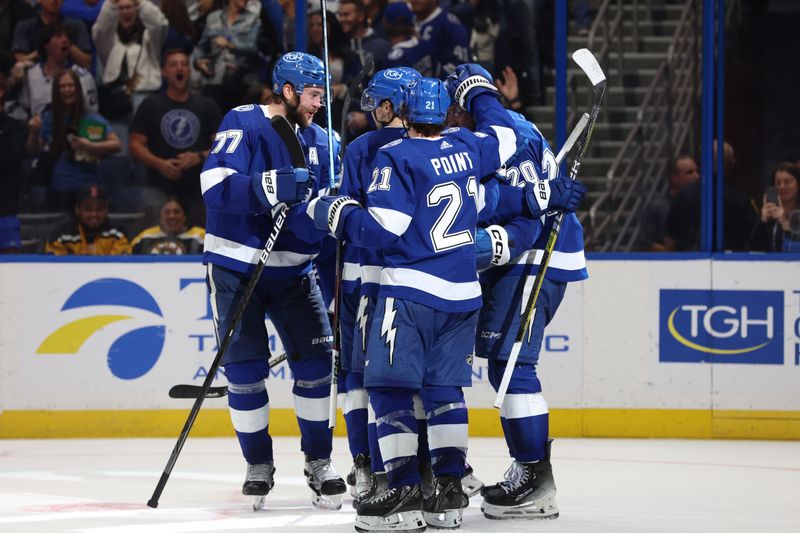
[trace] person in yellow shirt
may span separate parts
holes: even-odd
[[[203,228],[196,226],[188,227],[186,214],[182,205],[175,197],[167,199],[160,210],[159,225],[148,228],[139,233],[131,243],[134,254],[184,255],[189,254],[202,254],[205,232]]]
[[[129,255],[131,251],[131,246],[126,236],[119,230],[111,227],[108,216],[109,209],[109,203],[103,188],[98,185],[92,185],[81,188],[78,192],[75,210],[76,222],[59,229],[45,247],[45,253],[57,255],[93,255],[98,256],[121,255]]]

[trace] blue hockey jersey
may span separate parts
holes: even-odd
[[[352,197],[363,205],[367,205],[367,193],[371,180],[372,163],[379,148],[392,141],[406,136],[405,128],[385,127],[378,130],[365,133],[354,140],[348,145],[344,163],[343,178],[340,193]],[[359,247],[347,242],[344,249],[343,282],[343,290],[348,293],[354,292],[360,288],[362,294],[369,296],[377,296],[382,262],[382,253],[376,249]]]
[[[272,216],[261,185],[261,173],[291,165],[289,153],[280,138],[272,127],[267,106],[245,105],[230,110],[224,117],[200,177],[203,197],[207,211],[207,220],[203,259],[204,263],[212,263],[241,272],[248,272],[255,264],[272,229]],[[300,275],[310,271],[312,260],[319,251],[319,237],[305,241],[294,233],[296,222],[305,222],[304,217],[289,216],[267,261],[263,275],[277,277]],[[325,176],[326,164],[316,171]]]
[[[393,44],[387,56],[386,64],[386,68],[399,67],[404,66],[411,67],[422,73],[430,73],[422,75],[432,75],[437,62],[436,53],[430,41],[421,40],[416,37],[411,37],[410,39]]]
[[[537,180],[555,178],[559,171],[553,153],[544,137],[535,126],[518,113],[507,111],[514,121],[517,134],[524,138],[524,146],[505,164],[501,198],[492,216],[482,223],[483,227],[495,224],[510,228],[516,238],[515,249],[526,251],[505,265],[492,268],[493,273],[504,272],[521,275],[526,265],[534,265],[527,273],[535,274],[538,270],[555,215],[547,215],[543,220],[534,220],[521,216],[517,207],[520,203],[505,200],[507,194],[521,194],[526,182],[533,183]],[[575,214],[571,213],[564,216],[556,245],[550,259],[545,278],[566,282],[583,280],[588,277],[583,245],[583,230]]]
[[[435,63],[431,73],[420,71],[423,76],[430,76],[443,78],[452,73],[457,65],[469,61],[469,36],[466,29],[455,15],[448,13],[437,7],[425,20],[417,22],[417,28],[420,40],[427,41],[435,52]]]

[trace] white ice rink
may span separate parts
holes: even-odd
[[[0,532],[177,533],[204,532],[353,531],[354,512],[347,496],[342,511],[313,510],[302,474],[298,438],[275,438],[276,486],[267,501],[268,509],[254,513],[240,492],[244,469],[235,439],[189,438],[156,510],[145,506],[175,442],[170,439],[70,440],[0,440]],[[579,439],[558,439],[553,446],[553,460],[561,517],[551,521],[488,521],[480,514],[480,497],[474,498],[464,517],[463,532],[519,531],[557,533],[574,532],[800,532],[800,442]],[[477,438],[470,440],[469,460],[483,481],[497,481],[509,464],[502,439]],[[351,468],[344,439],[336,439],[334,460],[341,474]]]

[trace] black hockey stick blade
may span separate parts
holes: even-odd
[[[169,398],[182,399],[195,399],[201,392],[203,386],[187,384],[178,384],[170,388],[169,393]],[[218,387],[210,387],[208,391],[205,395],[205,398],[219,398],[224,397],[228,394],[227,386],[220,386]],[[287,354],[283,353],[270,360],[269,367],[272,368],[287,360]]]
[[[306,168],[306,162],[302,147],[293,127],[287,119],[281,115],[274,115],[271,120],[271,124],[289,152],[293,168]]]
[[[179,384],[170,388],[169,393],[169,398],[182,399],[196,399],[203,387],[197,385]],[[220,386],[216,387],[210,387],[205,395],[205,398],[218,398],[225,397],[228,391],[226,386]]]

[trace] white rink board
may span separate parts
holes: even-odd
[[[800,411],[800,367],[797,360],[800,303],[800,266],[795,262],[761,261],[715,261],[700,256],[696,259],[657,261],[589,260],[590,280],[572,285],[554,321],[548,328],[540,369],[549,406],[557,408],[720,409]],[[212,322],[208,316],[204,266],[190,262],[0,262],[0,410],[175,409],[175,402],[167,397],[167,389],[177,383],[201,383],[215,352]],[[705,361],[661,361],[666,354],[662,334],[665,290],[676,299],[676,309],[694,305],[682,301],[684,291],[711,291],[711,299],[724,294],[738,314],[751,298],[780,293],[784,307],[769,312],[781,314],[781,327],[771,324],[773,334],[782,329],[781,339],[768,339],[768,350],[780,343],[781,363],[715,362],[713,354]],[[109,366],[109,350],[116,340],[133,330],[148,326],[165,326],[164,345],[154,365],[140,376],[124,379],[114,375]],[[57,330],[76,322],[126,316],[97,330],[73,353],[37,353],[43,342]],[[61,310],[82,286],[107,278],[117,279],[154,301],[158,312],[133,305],[134,296],[118,301],[120,294],[97,291],[68,310]],[[475,386],[466,393],[470,407],[488,407],[495,397],[486,377],[485,361],[477,359],[474,368]],[[289,374],[285,364],[274,369],[269,393],[272,407],[292,407]],[[724,349],[746,349],[759,331],[769,328],[752,323],[746,339],[724,338]],[[768,306],[759,304],[746,311],[754,321]],[[724,310],[716,315],[716,331],[723,331],[726,317]],[[279,338],[272,339],[274,353],[283,352]],[[205,408],[225,409],[225,402],[210,402]],[[690,328],[678,333],[691,342]],[[755,352],[742,357],[762,357]]]

